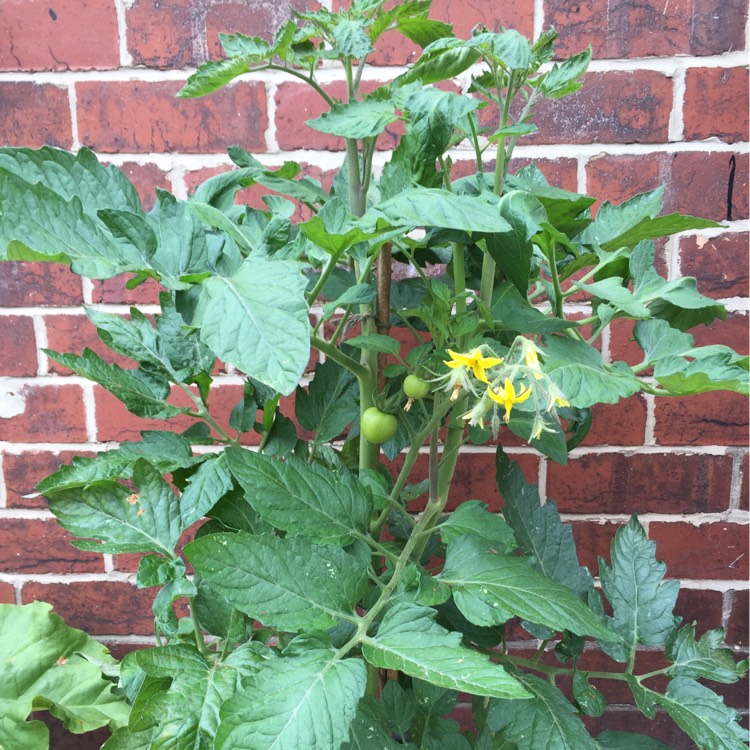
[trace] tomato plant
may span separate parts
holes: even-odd
[[[362,433],[367,441],[373,444],[379,445],[391,439],[396,433],[398,425],[396,416],[383,412],[378,408],[374,406],[366,408],[361,417],[361,427]]]

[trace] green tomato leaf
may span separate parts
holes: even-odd
[[[164,431],[143,431],[142,441],[121,443],[118,448],[100,453],[94,457],[73,457],[71,465],[64,465],[56,472],[45,478],[37,487],[42,494],[68,488],[81,487],[103,480],[112,479],[130,479],[133,474],[133,468],[138,459],[147,457],[150,464],[161,474],[171,473],[177,469],[190,467],[204,460],[201,456],[193,457],[189,441],[175,433]]]
[[[0,148],[0,169],[13,174],[28,183],[44,185],[67,202],[75,197],[79,198],[86,214],[94,217],[100,209],[115,208],[141,213],[141,205],[137,191],[120,169],[113,165],[101,166],[96,156],[90,149],[83,147],[75,154],[47,146],[36,150],[25,148]]]
[[[302,427],[315,432],[316,443],[327,443],[341,434],[359,416],[357,380],[353,374],[329,358],[323,363],[316,364],[314,377],[307,391],[301,388],[297,391],[295,403],[296,417]]]
[[[597,746],[602,750],[671,750],[667,746],[660,742],[646,736],[629,732],[609,730],[602,733],[596,737]]]
[[[232,479],[227,463],[227,458],[225,452],[207,458],[190,477],[189,482],[181,496],[179,505],[183,528],[187,528],[207,514],[216,503],[233,488]]]
[[[512,552],[517,546],[513,531],[501,516],[488,512],[486,504],[476,500],[470,500],[461,504],[440,526],[440,534],[443,542],[448,543],[465,534],[471,534],[484,540],[499,552],[505,554]]]
[[[401,84],[418,81],[425,85],[455,77],[469,68],[480,59],[480,53],[465,42],[454,37],[446,36],[435,40],[424,49],[422,55],[416,63],[410,67],[408,71],[396,80]]]
[[[251,255],[234,274],[228,277],[212,276],[201,283],[200,294],[192,323],[200,329],[201,339],[224,361],[234,365],[250,376],[287,396],[294,390],[309,360],[310,336],[308,309],[304,296],[306,281],[300,272],[301,266],[294,262],[272,261]]]
[[[627,525],[618,530],[611,544],[611,565],[600,557],[599,566],[602,591],[612,606],[614,615],[610,624],[621,637],[624,648],[608,649],[608,644],[603,644],[603,649],[620,662],[631,658],[638,644],[662,646],[676,625],[673,612],[679,588],[679,581],[673,580],[663,581],[667,566],[654,558],[656,543],[649,541],[635,514]]]
[[[345,138],[362,139],[375,137],[384,131],[386,127],[398,119],[394,111],[394,103],[387,101],[370,100],[366,101],[354,101],[346,104],[338,103],[334,104],[330,111],[324,113],[315,119],[306,121],[307,125],[317,131]]]
[[[359,702],[355,716],[351,723],[349,739],[341,746],[341,750],[403,750],[403,745],[399,744],[391,737],[388,718],[380,703],[368,696],[364,696]],[[396,684],[393,680],[385,684],[384,692],[389,684]]]
[[[134,702],[129,727],[132,732],[149,732],[151,748],[172,748],[176,750],[190,750],[201,747],[211,747],[219,724],[219,712],[222,704],[240,689],[242,679],[250,677],[260,668],[268,655],[252,650],[253,643],[248,645],[221,662],[207,661],[192,644],[181,643],[157,648],[141,650],[136,655],[137,665],[148,675]]]
[[[234,57],[229,59],[208,61],[200,65],[196,72],[190,75],[187,82],[178,93],[177,96],[183,98],[197,98],[213,92],[223,87],[242,74],[248,72],[250,61],[243,57]]]
[[[362,640],[362,651],[365,658],[370,664],[383,669],[396,669],[440,687],[467,692],[474,695],[523,698],[527,697],[527,691],[499,665],[490,663],[487,657],[461,645],[461,634],[446,630],[433,621],[436,614],[433,609],[408,603],[398,603],[386,613],[375,636],[365,636]]]
[[[693,739],[698,746],[712,750],[743,750],[747,745],[750,735],[739,724],[740,717],[737,711],[725,705],[721,697],[708,688],[686,677],[679,677],[670,681],[665,695],[654,694],[655,699],[681,728]]]
[[[235,534],[218,534],[199,538],[185,547],[186,556],[214,590],[235,608],[269,626],[292,632],[303,631],[314,632],[334,627],[341,618],[352,618],[355,604],[361,596],[363,583],[366,579],[367,563],[337,547],[324,547],[314,544],[303,537],[281,538],[269,535],[253,536],[242,531]]]
[[[122,485],[112,481],[101,481],[86,487],[61,490],[49,493],[47,497],[50,509],[64,528],[82,540],[75,543],[78,548],[106,553],[156,552],[170,559],[174,557],[173,551],[182,530],[178,500],[159,472],[144,459],[140,459],[133,465],[133,480],[139,492],[133,493]]]
[[[124,698],[115,689],[115,684],[102,675],[102,668],[114,667],[116,663],[103,646],[81,631],[68,627],[47,603],[36,602],[23,606],[0,604],[0,662],[3,666],[3,678],[0,682],[0,746],[15,750],[45,750],[49,747],[48,730],[41,721],[25,721],[37,706],[46,706],[51,713],[62,721],[66,729],[77,734],[108,725],[115,730],[127,722],[129,708]]]
[[[365,689],[366,671],[361,659],[341,659],[335,651],[322,648],[309,648],[296,655],[270,660],[264,663],[244,690],[221,707],[221,722],[216,737],[216,750],[321,750],[337,749],[349,738],[350,727]]]
[[[555,63],[550,71],[543,77],[540,87],[543,94],[549,98],[561,98],[579,89],[583,83],[582,78],[591,61],[592,53],[590,45],[587,50],[572,56],[560,63]]]
[[[345,56],[357,59],[364,59],[373,49],[370,39],[365,29],[365,24],[363,20],[357,19],[348,19],[342,18],[333,29],[333,35],[339,52]]]
[[[0,196],[2,200],[2,221],[0,225],[0,259],[13,260],[67,262],[75,273],[91,278],[106,279],[127,271],[140,271],[149,267],[148,259],[136,248],[121,245],[107,230],[102,223],[87,213],[80,198],[76,195],[67,200],[43,184],[32,184],[0,167]]]
[[[484,541],[472,536],[463,536],[448,544],[445,566],[438,579],[452,588],[454,601],[465,616],[477,625],[488,626],[501,624],[515,615],[531,622],[545,625],[557,631],[569,630],[580,635],[589,635],[605,640],[613,640],[617,637],[604,626],[598,617],[568,588],[547,577],[535,568],[531,559],[517,556],[506,556],[492,551]]]
[[[505,329],[521,333],[541,334],[558,332],[576,326],[576,322],[546,315],[532,307],[527,300],[511,282],[504,281],[496,285],[493,294],[490,311],[495,323],[496,329]]]
[[[513,190],[502,196],[499,203],[500,216],[508,222],[510,230],[501,234],[489,235],[485,238],[487,249],[504,274],[515,286],[524,297],[528,290],[533,250],[531,238],[542,230],[541,223],[548,220],[547,214],[541,202],[528,192]]]
[[[289,533],[308,537],[319,543],[347,546],[357,537],[366,534],[371,512],[371,497],[369,491],[349,472],[335,472],[319,464],[310,464],[291,455],[284,461],[243,449],[230,447],[226,451],[229,467],[244,490],[248,501],[264,520]]]
[[[531,694],[533,699],[527,701],[511,700],[492,700],[487,716],[487,726],[494,731],[502,731],[504,738],[513,743],[518,750],[597,750],[597,745],[588,733],[575,709],[560,690],[544,679],[525,674],[517,674],[518,679]]]
[[[580,566],[575,545],[571,525],[563,523],[553,499],[542,505],[537,486],[526,482],[522,471],[517,463],[510,460],[499,446],[496,456],[496,474],[498,490],[504,502],[503,515],[514,533],[519,547],[524,554],[534,556],[539,570],[546,576],[569,588],[582,600],[586,600],[593,589],[593,580],[588,570]]]
[[[468,232],[499,233],[511,231],[511,227],[505,219],[500,216],[497,203],[481,197],[452,193],[439,189],[409,188],[370,209],[363,221],[366,227],[368,221],[373,224],[379,219],[384,219],[393,226],[412,227],[434,227],[460,230]]]
[[[47,349],[43,350],[51,358],[82,376],[99,384],[123,402],[128,410],[140,417],[162,419],[167,419],[188,411],[188,407],[177,407],[165,402],[170,393],[169,384],[165,377],[152,370],[125,370],[116,364],[107,362],[87,347],[82,356],[66,353],[57,353]]]
[[[532,56],[532,49],[529,40],[514,29],[509,29],[501,32],[489,32],[481,33],[471,37],[466,43],[481,50],[485,59],[492,59],[511,69],[526,69],[530,67]]]
[[[748,671],[748,659],[735,663],[734,652],[730,649],[722,646],[725,631],[721,628],[706,631],[698,641],[695,637],[695,622],[675,631],[667,639],[665,650],[666,655],[671,664],[668,673],[671,677],[703,678],[722,683],[734,683]]]
[[[347,345],[353,346],[358,348],[395,355],[399,354],[400,350],[400,344],[392,337],[380,334],[365,334],[346,340]]]
[[[600,353],[592,346],[584,342],[561,336],[545,336],[543,352],[546,370],[555,384],[560,389],[571,404],[579,408],[585,408],[598,403],[617,403],[620,398],[627,398],[640,391],[640,383],[629,368],[624,365],[609,365],[604,363]]]
[[[368,284],[357,284],[348,289],[334,301],[325,304],[323,308],[323,319],[328,320],[334,315],[337,309],[345,306],[359,304],[366,304],[374,301],[376,295],[373,287]]]

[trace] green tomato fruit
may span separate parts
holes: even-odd
[[[426,397],[430,392],[430,385],[415,374],[409,374],[405,379],[403,385],[403,390],[406,396],[411,399],[418,400]]]
[[[362,415],[361,420],[361,431],[367,441],[373,444],[380,444],[387,441],[395,435],[398,426],[397,419],[394,415],[385,413],[373,406],[366,409]]]

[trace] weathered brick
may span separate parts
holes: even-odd
[[[15,604],[15,589],[10,583],[0,582],[0,604]]]
[[[749,599],[747,590],[739,590],[732,593],[732,603],[726,636],[726,643],[747,649],[750,642],[749,636],[750,632],[749,613]]]
[[[37,361],[32,317],[11,315],[0,318],[2,325],[0,332],[0,349],[3,353],[0,365],[0,376],[14,376],[18,377],[34,375],[37,371]]]
[[[709,512],[726,510],[728,506],[731,476],[731,456],[668,454],[644,454],[607,453],[603,454],[589,454],[572,458],[565,467],[550,462],[548,466],[547,495],[557,500],[560,511],[572,513],[631,513],[638,512],[683,513]]]
[[[733,445],[746,446],[748,442],[747,396],[725,392],[711,392],[694,396],[662,398],[656,400],[655,411],[655,437],[658,444],[665,445]]]
[[[50,602],[56,611],[71,627],[80,628],[93,635],[153,635],[153,619],[151,607],[157,589],[138,589],[125,581],[98,581],[76,581],[69,583],[45,583],[31,582],[24,584],[21,592],[23,604],[38,600]]]
[[[666,561],[668,568],[668,576],[676,578],[714,579],[721,580],[748,580],[748,542],[746,525],[726,523],[708,523],[698,526],[677,522],[672,523],[652,522],[649,526],[649,537],[657,542],[657,558]]]
[[[36,148],[47,145],[65,148],[72,148],[72,130],[69,99],[67,89],[50,84],[37,84],[30,82],[18,82],[2,81],[0,85],[0,142],[5,146],[22,146]]]
[[[587,165],[587,193],[616,204],[633,195],[655,189],[663,184],[667,186],[664,195],[664,213],[678,212],[719,221],[727,220],[730,205],[732,220],[747,218],[748,172],[748,160],[746,155],[739,153],[700,151],[673,152],[672,154],[656,153],[648,155],[606,155],[589,161]],[[731,183],[731,200],[728,192]]]
[[[730,143],[748,140],[748,111],[750,107],[748,92],[748,71],[745,67],[727,68],[712,68],[689,68],[686,72],[686,87],[683,106],[684,126],[684,136],[686,140],[700,140],[714,137]]]
[[[467,457],[460,458],[452,482],[448,502],[446,506],[447,510],[454,510],[460,503],[470,499],[477,499],[487,504],[490,511],[496,512],[501,509],[502,503],[495,481],[495,453],[480,453]],[[517,461],[521,467],[528,482],[536,483],[538,479],[538,457],[530,454],[512,455],[512,460]],[[410,475],[409,484],[417,483],[428,477],[428,455],[420,455]],[[424,495],[409,505],[409,511],[419,511],[423,509],[428,497]],[[389,466],[391,472],[396,477],[403,463],[403,456],[398,456]]]
[[[580,564],[588,568],[594,576],[598,574],[598,560],[600,556],[610,561],[610,552],[612,539],[617,531],[623,524],[622,522],[613,522],[581,520],[576,520],[571,523],[575,543]],[[548,485],[548,496],[552,499],[556,499],[555,490]]]
[[[119,66],[119,40],[115,4],[92,0],[55,0],[53,5],[45,0],[12,0],[0,4],[0,70],[80,70],[113,68]]]
[[[316,131],[305,124],[307,120],[315,119],[329,108],[320,95],[303,83],[281,83],[276,91],[276,140],[282,150],[308,149],[342,151],[345,147],[344,139]],[[398,136],[403,130],[401,122],[395,122],[387,127],[379,137],[377,143],[378,149],[383,150],[393,149],[397,144]],[[323,87],[330,96],[343,101],[346,97],[346,85],[343,80]],[[367,93],[378,87],[379,83],[366,81],[362,85],[362,93]]]
[[[47,711],[40,712],[31,714],[29,720],[37,720],[46,724],[49,729],[49,747],[58,750],[99,750],[103,744],[112,734],[107,727],[82,734],[74,734],[65,728],[63,722]]]
[[[85,552],[72,546],[71,542],[73,538],[55,520],[4,518],[0,524],[0,570],[11,573],[50,573],[63,574],[104,572],[103,560],[101,555],[91,552]]]
[[[48,306],[53,307],[77,305],[83,301],[81,278],[70,271],[67,266],[55,263],[35,263],[12,261],[0,262],[0,306],[7,307]]]
[[[273,38],[275,31],[293,16],[293,11],[317,10],[321,6],[316,2],[307,2],[303,0],[283,0],[273,3],[250,3],[229,0],[224,2],[209,4],[205,19],[206,35],[210,59],[217,59],[225,56],[219,41],[219,33],[231,34],[240,33],[249,36],[260,36],[269,40]]]
[[[667,747],[683,750],[697,750],[696,746],[689,738],[664,711],[657,709],[655,718],[650,719],[645,716],[632,705],[610,705],[605,709],[605,713],[600,717],[582,716],[585,725],[591,735],[595,736],[607,730],[629,732],[644,735],[667,745]]]
[[[155,164],[149,163],[125,162],[118,167],[135,187],[140,197],[144,211],[150,211],[156,201],[156,187],[171,191],[173,187],[168,175]]]
[[[122,274],[109,279],[93,281],[92,296],[92,302],[97,303],[127,304],[129,305],[158,304],[161,288],[156,280],[148,279],[133,289],[127,289],[126,283],[133,276],[129,274]]]
[[[741,0],[731,0],[719,4],[704,0],[693,2],[679,0],[665,4],[651,0],[640,2],[633,0],[589,0],[579,3],[568,3],[563,0],[545,0],[545,23],[554,26],[560,34],[557,51],[560,56],[566,56],[583,50],[588,44],[592,44],[594,59],[630,57],[669,56],[680,54],[710,55],[744,49],[744,29],[747,12]]]
[[[679,248],[681,274],[698,278],[698,289],[702,294],[716,298],[724,298],[747,295],[750,284],[750,261],[748,257],[748,239],[746,233],[725,233],[711,239],[700,235],[680,238]]]
[[[122,367],[131,368],[137,366],[134,361],[109,349],[100,339],[94,326],[85,314],[78,315],[55,315],[47,316],[45,320],[47,333],[47,348],[60,353],[70,353],[81,355],[85,348],[89,348],[107,361],[116,363]],[[68,375],[72,374],[71,370],[47,356],[49,373]]]
[[[667,140],[672,98],[672,81],[664,73],[642,70],[630,72],[616,71],[586,74],[584,85],[579,91],[562,100],[549,100],[540,105],[535,120],[539,130],[525,142],[554,144],[573,143],[659,143]],[[489,108],[483,112],[493,111]]]
[[[27,497],[35,494],[36,485],[59,468],[63,464],[71,463],[73,456],[86,455],[94,455],[81,451],[64,451],[60,452],[38,451],[19,453],[7,453],[3,455],[3,468],[6,490],[6,499],[8,507],[15,508],[47,508],[45,498],[39,496]]]
[[[563,158],[553,159],[537,159],[513,158],[511,162],[511,173],[515,173],[522,168],[534,163],[544,175],[550,185],[574,192],[578,191],[578,166],[576,158]],[[487,169],[494,168],[494,161],[487,164]],[[474,172],[473,168],[470,173]]]
[[[728,313],[726,320],[716,320],[709,326],[698,326],[690,330],[696,345],[701,346],[719,344],[731,347],[740,354],[747,355],[750,348],[749,331],[749,322],[747,314],[737,313]]]
[[[173,82],[143,82],[139,81],[101,82],[85,81],[77,84],[78,122],[81,142],[100,152],[156,152],[179,151],[194,153],[222,151],[235,143],[249,149],[264,149],[267,123],[265,93],[262,83],[238,83],[207,99],[176,99],[175,95],[181,86]]]
[[[12,442],[81,442],[86,441],[86,432],[82,393],[80,386],[74,385],[28,385],[3,387],[4,413],[13,415],[1,417],[3,439]]]
[[[645,399],[637,395],[628,399],[621,400],[616,404],[597,404],[592,409],[592,426],[582,445],[586,446],[603,445],[626,445],[633,446],[642,444],[645,437],[646,415],[646,408]]]
[[[745,452],[742,462],[742,470],[739,503],[739,508],[742,510],[750,510],[750,453]]]

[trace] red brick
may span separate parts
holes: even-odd
[[[40,720],[49,727],[49,747],[58,750],[99,750],[104,742],[112,735],[107,727],[82,734],[73,734],[64,727],[63,722],[45,711],[31,714],[30,720]]]
[[[74,537],[70,535],[54,520],[4,518],[0,526],[0,570],[12,573],[55,573],[60,574],[104,572],[103,557],[99,554],[79,550],[70,543]]]
[[[740,491],[739,508],[742,510],[750,510],[750,502],[749,498],[750,492],[750,455],[746,452],[742,461],[742,470]]]
[[[684,126],[684,136],[686,140],[698,140],[715,137],[730,143],[747,140],[748,132],[748,111],[750,104],[748,93],[748,70],[742,66],[735,68],[689,68],[686,72],[686,87],[683,106]]]
[[[318,3],[301,0],[283,0],[273,3],[266,2],[254,4],[229,0],[230,1],[209,5],[206,15],[205,24],[210,59],[225,57],[219,41],[219,33],[230,34],[239,33],[249,36],[260,36],[268,40],[272,39],[277,29],[293,16],[293,11],[317,10],[321,7]]]
[[[21,413],[3,418],[2,425],[3,439],[12,442],[82,442],[87,439],[81,386],[75,385],[25,385],[11,391],[16,395],[10,397],[14,408],[24,409]]]
[[[167,420],[147,419],[131,414],[119,400],[99,386],[95,386],[95,395],[97,426],[97,438],[101,441],[113,441],[140,440],[140,432],[144,430],[165,429],[181,432],[197,421],[190,417],[183,415]],[[242,397],[242,386],[222,384],[218,388],[215,384],[209,399],[209,407],[212,415],[223,428],[228,430],[228,420],[230,412]],[[188,406],[192,405],[185,394],[175,388],[169,402],[181,406]],[[243,443],[257,444],[259,437],[255,432],[243,435]]]
[[[606,0],[588,0],[584,3],[568,3],[563,0],[545,0],[545,23],[554,26],[560,35],[556,52],[562,57],[582,50],[592,43],[594,59],[628,57],[669,56],[680,54],[709,55],[744,49],[745,5],[739,0],[717,3],[707,0],[692,1],[676,0],[667,4],[655,1],[617,0],[613,3]]]
[[[675,578],[715,579],[720,580],[748,580],[748,529],[746,525],[726,523],[708,523],[698,526],[676,522],[672,523],[652,522],[649,526],[649,537],[657,542],[657,558],[667,562],[669,576]]]
[[[306,121],[316,118],[329,109],[320,95],[303,83],[281,83],[276,92],[276,140],[281,150],[308,149],[342,151],[345,147],[345,139],[322,133],[307,126]],[[377,140],[378,150],[394,149],[398,141],[398,135],[403,129],[400,122],[395,122],[387,127]],[[324,87],[329,95],[339,100],[346,99],[346,84],[342,80]],[[379,84],[375,82],[364,82],[362,86],[363,93],[376,89]]]
[[[578,192],[578,165],[576,159],[569,158],[547,159],[535,159],[513,158],[511,164],[513,173],[530,164],[535,164],[544,175],[550,185],[574,192]],[[494,160],[487,165],[487,169],[494,168]]]
[[[83,455],[94,455],[90,453],[74,451],[53,452],[43,451],[34,451],[21,453],[7,453],[3,455],[3,465],[7,505],[12,508],[47,508],[46,502],[42,496],[24,497],[35,493],[35,486],[48,476],[58,470],[60,466],[71,462],[74,456]]]
[[[732,193],[732,220],[747,218],[748,162],[746,155],[723,152],[698,151],[696,152],[656,153],[648,155],[607,155],[590,160],[587,165],[587,194],[618,204],[627,197],[666,185],[663,213],[678,212],[719,221],[727,220],[727,205],[731,166],[730,160],[735,157],[735,168]]]
[[[37,371],[36,343],[32,318],[24,316],[5,316],[0,319],[3,323],[0,332],[0,349],[3,353],[0,365],[0,375],[20,377],[34,375]]]
[[[709,238],[700,235],[680,238],[680,267],[682,275],[696,277],[698,281],[698,289],[705,295],[716,298],[726,298],[736,296],[746,296],[750,285],[750,261],[748,257],[748,236],[743,233],[729,233]]]
[[[500,511],[502,504],[495,480],[495,453],[464,454],[460,456],[452,483],[446,510],[453,510],[466,500],[477,499],[487,504],[492,512]],[[527,481],[534,483],[538,482],[538,456],[530,454],[512,455],[512,460],[517,461],[522,468]],[[409,484],[414,484],[428,478],[428,455],[422,454],[418,459],[409,478]],[[409,511],[419,511],[423,509],[428,497],[425,495],[409,505]],[[399,456],[389,465],[392,474],[396,477],[403,463],[403,456]]]
[[[630,732],[644,735],[661,742],[672,748],[677,748],[681,750],[697,750],[696,746],[690,739],[674,722],[664,711],[658,710],[654,719],[649,719],[634,707],[625,708],[619,705],[608,705],[602,717],[595,717],[581,716],[591,736],[596,736],[605,730]]]
[[[159,294],[162,290],[157,281],[153,279],[148,279],[133,289],[128,289],[126,283],[133,276],[129,274],[122,274],[109,279],[93,281],[92,302],[97,303],[124,304],[132,305],[151,304],[159,304]]]
[[[0,82],[0,142],[5,146],[22,146],[36,148],[47,145],[68,149],[72,147],[72,130],[69,99],[67,90],[52,84],[37,84],[29,82]]]
[[[732,605],[726,635],[726,643],[747,649],[750,642],[749,635],[750,631],[749,616],[748,607],[749,609],[748,590],[732,591]]]
[[[94,326],[85,314],[78,315],[55,315],[47,316],[45,320],[47,332],[48,349],[62,353],[71,353],[80,355],[87,346],[108,362],[114,362],[125,368],[132,368],[137,365],[134,361],[109,349],[100,339]],[[72,375],[71,370],[48,357],[49,373]]]
[[[720,391],[684,397],[665,397],[656,400],[655,411],[655,437],[658,444],[665,445],[733,445],[746,446],[748,442],[748,430],[747,397],[739,394]]]
[[[728,203],[729,187],[732,183],[731,220],[748,219],[748,153],[708,152],[680,152],[673,155],[669,173],[668,188],[665,203],[665,211],[676,211],[687,214],[721,221],[729,220]]]
[[[16,0],[0,4],[0,70],[81,70],[113,68],[119,66],[119,39],[115,5],[97,0],[56,0],[53,7],[45,0]]]
[[[642,444],[645,437],[646,415],[646,404],[644,398],[637,395],[631,398],[620,401],[616,404],[596,404],[592,410],[592,427],[582,444],[587,446],[600,445],[627,445],[632,446]]]
[[[723,610],[723,592],[707,589],[694,589],[680,588],[674,614],[682,618],[683,623],[689,623],[696,622],[696,632],[699,637],[708,630],[717,628],[722,626]],[[671,561],[665,560],[668,567]]]
[[[38,600],[50,602],[57,613],[72,627],[82,629],[93,635],[153,635],[153,621],[151,606],[157,589],[138,589],[125,581],[98,581],[59,583],[46,583],[31,582],[24,584],[21,592],[23,604]]]
[[[642,70],[631,72],[619,71],[587,74],[584,85],[579,91],[563,100],[550,100],[540,105],[534,120],[540,130],[531,136],[527,142],[555,144],[576,143],[661,143],[667,140],[672,98],[672,80],[662,73]],[[483,112],[492,112],[490,108]]]
[[[625,319],[618,319],[613,321],[610,327],[610,359],[613,361],[624,361],[631,367],[639,365],[644,360],[644,355],[643,351],[634,340],[633,335],[633,328],[636,321]]]
[[[0,582],[0,604],[16,604],[15,595],[15,590],[13,586],[8,583]]]
[[[122,81],[118,82],[80,82],[77,86],[78,122],[81,142],[101,152],[159,152],[180,151],[194,153],[225,150],[228,146],[238,143],[249,149],[265,149],[264,133],[267,126],[265,95],[262,83],[238,83],[207,99],[179,99],[174,98],[181,85],[175,82],[156,82]]]
[[[549,462],[546,494],[557,500],[560,511],[570,513],[632,513],[636,512],[687,513],[721,511],[728,509],[731,475],[732,456],[682,454],[647,454],[603,453],[571,458],[566,467]]]
[[[529,37],[533,34],[533,25],[534,9],[532,0],[512,0],[499,6],[484,5],[474,0],[435,0],[431,5],[429,18],[452,24],[454,33],[461,38],[468,38],[473,28],[481,24],[492,30],[498,31],[502,28],[512,28]],[[421,53],[421,48],[395,31],[385,33],[377,42],[375,52],[369,59],[374,65],[404,65],[415,62]],[[334,9],[341,6],[341,2],[334,2]]]
[[[728,313],[726,321],[716,320],[709,326],[700,325],[690,330],[697,346],[720,344],[731,347],[740,354],[747,355],[750,347],[748,321],[748,315],[739,313]]]
[[[82,300],[82,287],[80,277],[72,273],[67,266],[55,263],[38,262],[34,263],[11,261],[5,261],[0,264],[0,306],[5,307],[49,306],[55,307],[80,304]]]
[[[156,201],[156,187],[171,191],[173,187],[168,175],[156,165],[150,163],[142,164],[134,162],[126,162],[118,167],[135,187],[140,197],[144,211],[150,211]]]
[[[610,561],[611,543],[618,529],[622,526],[624,522],[572,521],[573,534],[580,564],[588,568],[594,576],[598,574],[598,560],[600,556]],[[547,493],[552,499],[556,499],[554,491]]]

